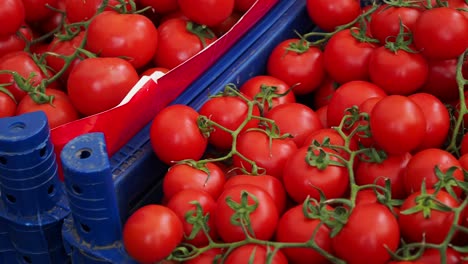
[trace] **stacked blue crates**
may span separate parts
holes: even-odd
[[[43,264],[54,263],[61,264],[69,262],[65,252],[60,233],[63,221],[70,213],[62,185],[58,178],[57,171],[57,165],[50,137],[50,131],[45,114],[41,112],[35,112],[15,117],[0,119],[0,193],[1,197],[0,204],[0,259],[5,263],[38,263]]]

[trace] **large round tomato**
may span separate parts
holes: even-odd
[[[267,192],[272,198],[277,206],[278,212],[281,213],[283,212],[286,206],[286,193],[284,187],[282,183],[278,178],[268,175],[241,175],[235,175],[229,178],[224,185],[224,189],[227,189],[233,186],[247,184],[254,185],[261,188]]]
[[[103,0],[85,0],[87,1],[79,0],[65,0],[65,5],[66,19],[71,23],[86,21],[92,18],[97,14],[98,10],[104,2]],[[109,0],[106,7],[102,10],[112,11],[114,7],[121,4],[121,0]],[[129,4],[126,4],[127,10],[129,10],[130,6]]]
[[[323,63],[323,52],[317,47],[311,46],[308,42],[298,39],[287,39],[277,45],[269,55],[267,63],[267,72],[268,74],[284,81],[291,87],[293,87],[293,92],[298,95],[301,94],[306,94],[316,90],[325,78],[325,71]]]
[[[234,0],[177,0],[180,9],[185,16],[196,23],[203,25],[210,26],[214,26],[221,23],[225,20],[230,16],[234,9]]]
[[[402,154],[394,155],[390,155],[384,160],[380,163],[374,162],[360,162],[357,168],[356,175],[356,180],[357,184],[363,185],[368,184],[377,184],[381,186],[385,186],[385,180],[388,179],[391,181],[391,188],[392,198],[397,199],[402,199],[406,197],[403,181],[404,176],[407,164],[411,158],[411,153],[404,153]]]
[[[4,0],[2,3],[2,7],[0,10],[0,23],[2,26],[0,29],[0,36],[3,37],[9,36],[15,34],[20,27],[24,23],[25,15],[25,8],[22,0]]]
[[[198,36],[195,33],[194,27],[200,27],[191,22],[181,18],[175,18],[167,20],[159,25],[158,30],[158,45],[156,53],[154,57],[154,62],[157,66],[171,69],[184,62],[205,48],[205,46],[213,42],[218,38],[213,34],[211,35],[205,28],[204,30],[205,34]]]
[[[444,150],[435,148],[430,148],[421,151],[413,155],[408,164],[404,178],[404,184],[406,193],[409,194],[420,190],[424,181],[426,188],[434,188],[437,183],[440,182],[439,178],[436,173],[435,168],[437,166],[444,176],[450,168],[457,168],[452,173],[451,177],[461,181],[464,179],[463,173],[461,169],[461,165],[457,159],[450,153]],[[458,196],[461,192],[461,189],[457,187],[452,186],[454,191]],[[442,179],[447,182],[447,176]]]
[[[217,248],[212,248],[202,253],[196,257],[189,260],[182,262],[185,264],[208,264],[206,263],[215,264],[221,264],[221,263],[223,252],[221,249]]]
[[[291,87],[287,83],[282,80],[272,76],[266,75],[259,75],[251,78],[246,81],[239,89],[242,93],[253,99],[254,98],[260,102],[264,102],[263,107],[263,114],[265,114],[270,110],[276,106],[282,104],[288,103],[292,103],[296,102],[295,94],[290,91]],[[268,102],[271,98],[271,104]]]
[[[337,257],[344,260],[349,264],[360,264],[364,263],[383,264],[390,260],[391,256],[387,250],[394,252],[398,247],[400,240],[400,233],[397,220],[390,210],[384,205],[377,203],[364,203],[356,206],[353,210],[347,222],[343,228],[332,240],[332,247]]]
[[[25,96],[19,103],[16,110],[16,115],[19,115],[25,113],[38,111],[42,111],[46,114],[49,125],[51,129],[78,119],[79,117],[78,113],[72,104],[68,96],[63,92],[59,90],[53,89],[46,89],[46,95],[54,97],[52,103],[47,103],[39,104],[35,102],[30,96]]]
[[[267,263],[267,259],[269,259],[268,263],[273,264],[287,264],[288,262],[284,254],[280,251],[274,251],[273,252],[274,248],[268,248],[264,246],[252,244],[248,244],[237,248],[232,251],[225,259],[223,263],[226,264],[237,264],[241,263],[258,264],[262,264]]]
[[[287,192],[296,203],[300,204],[308,197],[319,200],[320,196],[319,189],[327,199],[337,198],[342,197],[349,187],[349,177],[347,167],[331,164],[330,161],[339,162],[338,158],[332,155],[332,150],[326,150],[322,153],[317,150],[311,150],[307,147],[302,147],[292,154],[285,164],[282,179]],[[309,151],[314,154],[310,157]],[[317,159],[313,159],[314,155]],[[324,157],[320,158],[322,154]]]
[[[373,138],[379,147],[391,154],[401,154],[406,152],[410,152],[416,148],[422,143],[426,130],[426,120],[423,112],[417,104],[407,97],[399,95],[390,95],[380,100],[374,107],[371,113],[370,124],[371,131]]]
[[[398,35],[400,31],[401,24],[405,25],[405,32],[412,31],[416,22],[423,10],[419,8],[409,7],[404,7],[392,6],[387,4],[383,4],[371,15],[370,26],[372,37],[377,38],[383,46],[389,40],[394,41]]]
[[[416,93],[408,97],[419,106],[424,113],[426,121],[426,132],[422,143],[418,147],[419,150],[430,148],[437,148],[442,147],[446,139],[449,132],[450,126],[450,116],[448,111],[446,107],[439,99],[434,96],[430,94],[424,93]]]
[[[10,117],[15,115],[17,105],[14,99],[4,92],[3,93],[0,89],[0,118],[6,117]]]
[[[207,192],[195,189],[186,189],[176,193],[168,202],[166,206],[174,212],[179,218],[183,224],[185,241],[195,246],[201,247],[206,245],[210,242],[199,224],[194,224],[186,217],[199,217],[200,215],[197,211],[197,206],[192,202],[198,202],[201,208],[201,214],[204,216],[208,214],[209,218],[207,225],[209,229],[209,236],[214,239],[216,238],[216,234],[214,226],[214,209],[216,206],[216,200]],[[194,230],[199,232],[193,234]]]
[[[276,240],[279,242],[306,242],[310,240],[314,232],[317,232],[314,241],[322,249],[331,253],[332,249],[330,234],[330,229],[324,224],[320,225],[320,220],[306,218],[303,211],[302,205],[297,205],[285,212],[280,218],[276,234]],[[325,264],[329,262],[326,259],[316,251],[310,248],[284,248],[282,251],[292,263],[299,264],[306,264],[310,263],[319,264]]]
[[[237,142],[237,151],[246,158],[256,163],[259,168],[259,172],[274,176],[274,177],[281,178],[283,173],[284,166],[287,160],[297,149],[297,147],[293,140],[289,138],[271,138],[265,131],[250,130],[239,135]],[[252,164],[242,158],[238,155],[234,155],[233,160],[234,166],[245,169],[250,172],[252,171]]]
[[[47,18],[51,16],[53,13],[52,9],[48,8],[47,5],[54,7],[58,5],[57,4],[58,0],[22,0],[24,5],[25,13],[25,19],[28,23],[33,22],[38,22]]]
[[[458,99],[459,97],[458,85],[456,79],[456,71],[457,59],[452,59],[448,60],[428,60],[429,72],[428,77],[425,84],[421,87],[420,92],[428,93],[433,95],[445,103],[449,103]]]
[[[331,78],[337,82],[343,84],[350,81],[361,80],[365,81],[369,79],[369,58],[376,48],[376,45],[368,42],[361,41],[352,35],[352,32],[358,33],[354,30],[347,29],[339,32],[331,37],[324,49],[324,63],[326,71]]]
[[[426,248],[421,256],[421,257],[416,260],[418,263],[420,262],[424,264],[438,264],[442,263],[441,260],[441,253],[438,249],[428,248],[427,249]],[[445,254],[446,260],[445,264],[463,264],[467,263],[463,261],[460,253],[449,247],[446,251]]]
[[[376,97],[385,97],[386,95],[385,91],[378,86],[372,83],[364,81],[351,81],[340,86],[333,95],[330,101],[328,106],[327,117],[327,121],[329,126],[338,126],[342,120],[345,114],[345,110],[353,106],[359,106],[363,102],[369,98]]]
[[[333,1],[325,0],[307,0],[306,5],[309,16],[315,24],[325,31],[334,31],[337,26],[343,25],[348,23],[352,21],[361,14],[360,0],[337,0]]]
[[[217,200],[217,206],[215,210],[215,224],[217,232],[223,241],[228,242],[232,242],[244,240],[246,236],[243,230],[246,229],[249,235],[258,239],[268,240],[274,235],[278,221],[279,215],[275,203],[271,197],[267,192],[256,186],[247,184],[245,185],[237,185],[225,190]]]
[[[73,104],[80,113],[87,116],[95,114],[112,108],[118,105],[137,82],[139,78],[138,74],[135,69],[130,63],[123,59],[115,57],[111,58],[102,58],[89,58],[82,61],[74,67],[69,76],[67,83],[68,94]]]
[[[86,49],[90,51],[98,54],[102,57],[125,57],[136,69],[140,68],[150,62],[156,52],[158,41],[158,32],[151,20],[144,16],[139,14],[121,14],[111,11],[105,11],[95,17],[89,25],[86,45]]]
[[[248,105],[246,101],[237,96],[226,95],[228,96],[222,96],[210,98],[208,101],[203,104],[199,111],[200,115],[203,115],[223,127],[235,131],[246,120],[248,113]],[[217,148],[222,149],[231,149],[233,140],[232,135],[214,125],[212,130],[208,139],[210,143]],[[258,119],[251,119],[244,127],[242,131],[252,128],[257,127],[259,122]],[[261,115],[258,107],[254,106],[251,113],[256,116]],[[225,110],[229,108],[229,112]]]
[[[26,42],[32,40],[32,30],[26,25],[24,25],[19,28],[18,32],[7,36],[0,36],[0,57],[1,57],[9,53],[13,53],[19,51],[23,51],[26,46]]]
[[[379,86],[388,94],[394,94],[405,95],[413,93],[421,87],[426,81],[429,70],[427,62],[423,56],[417,53],[413,53],[403,50],[399,50],[395,52],[385,47],[379,47],[371,54],[369,62],[369,72],[371,81]]]
[[[297,103],[289,103],[285,104],[279,105],[266,114],[265,117],[274,120],[279,129],[282,134],[286,133],[291,135],[293,140],[297,146],[303,145],[304,141],[309,134],[322,128],[322,126],[318,116],[311,108],[303,104]]]
[[[194,189],[207,192],[209,194],[216,200],[222,192],[225,181],[225,175],[220,167],[213,163],[207,163],[206,166],[207,172],[195,167],[185,164],[177,164],[171,167],[166,174],[163,180],[163,192],[166,199],[171,199],[174,195],[183,190],[190,189]]]
[[[440,60],[456,58],[466,50],[468,46],[468,25],[468,21],[461,11],[446,7],[430,9],[422,13],[416,23],[413,30],[414,44],[427,58]],[[453,25],[449,27],[442,27],[439,25]]]
[[[178,5],[177,0],[137,0],[136,2],[140,4],[141,6],[145,7],[149,6],[158,14],[165,14],[173,12],[178,10]]]
[[[428,205],[436,203],[435,201],[431,200],[427,202],[420,200],[421,192],[417,191],[406,198],[401,206],[401,211],[398,219],[402,236],[407,242],[420,242],[424,241],[428,243],[434,243],[438,244],[443,242],[448,234],[454,220],[454,212],[450,211],[444,211],[436,209],[430,209],[430,213],[425,209],[428,209]],[[441,190],[434,195],[437,202],[445,205],[451,208],[455,208],[459,206],[458,201],[446,192]],[[421,210],[416,212],[405,212],[406,210],[410,210],[418,205],[422,206]],[[434,194],[434,189],[427,189],[426,194]]]
[[[153,120],[150,131],[150,139],[154,151],[160,160],[169,165],[173,162],[185,159],[192,159],[197,160],[201,158],[207,147],[208,143],[207,138],[203,135],[198,126],[197,120],[199,115],[194,109],[184,105],[172,105],[162,110]]]
[[[12,71],[16,72],[25,79],[29,79],[33,74],[35,76],[30,79],[30,85],[37,85],[45,78],[44,74],[36,63],[35,63],[30,54],[22,51],[10,53],[2,57],[0,63],[0,70]],[[2,73],[0,76],[0,84],[11,84],[4,87],[11,92],[15,98],[18,103],[27,93],[24,89],[28,87],[25,86],[21,87],[15,81],[12,74],[6,73]]]
[[[130,256],[141,263],[148,264],[158,262],[166,258],[176,247],[183,240],[183,225],[176,214],[168,208],[160,205],[147,205],[139,209],[128,218],[123,228],[123,242],[126,250]]]

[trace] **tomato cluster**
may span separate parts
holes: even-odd
[[[209,1],[205,0],[187,1],[179,0],[4,0],[0,13],[0,118],[41,110],[45,112],[51,128],[88,116],[108,110],[118,105],[142,75],[149,75],[156,71],[165,73],[187,60],[228,31],[255,2],[251,0],[244,1],[226,0]]]
[[[142,207],[129,218],[123,229],[123,241],[128,253],[141,263],[153,263],[164,260],[180,263],[365,263],[381,264],[400,263],[464,263],[468,256],[468,138],[465,126],[467,108],[464,90],[468,83],[468,2],[460,0],[434,1],[414,1],[396,0],[364,7],[357,0],[307,0],[308,15],[319,28],[298,38],[284,40],[273,49],[266,61],[266,74],[251,77],[239,87],[228,84],[221,93],[211,96],[198,110],[185,105],[172,105],[160,112],[153,121],[150,132],[153,149],[159,159],[170,166],[163,179],[164,200],[159,204]]]

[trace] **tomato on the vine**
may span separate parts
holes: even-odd
[[[234,242],[243,240],[247,237],[243,230],[246,230],[250,236],[258,239],[267,240],[271,239],[275,232],[279,218],[279,214],[274,201],[268,193],[259,187],[252,185],[246,184],[233,186],[225,190],[220,196],[217,201],[217,205],[215,211],[215,224],[217,232],[222,240],[226,242]],[[234,208],[243,210],[245,212],[240,215]]]
[[[57,4],[58,0],[22,0],[23,2],[24,7],[25,11],[25,18],[26,22],[30,23],[34,22],[38,22],[51,16],[53,13],[52,9],[48,8],[47,5],[53,7],[57,6]]]
[[[326,75],[324,66],[323,53],[318,47],[312,46],[307,42],[303,40],[295,38],[296,39],[288,39],[283,41],[276,46],[269,55],[267,62],[267,73],[272,76],[282,80],[292,87],[294,94],[299,95],[307,94],[317,89],[324,80]]]
[[[146,264],[158,262],[164,259],[182,242],[183,236],[183,225],[176,214],[169,208],[159,205],[148,205],[140,208],[128,218],[123,228],[123,243],[128,254],[136,260]]]
[[[20,27],[24,23],[25,15],[25,8],[22,0],[4,0],[2,3],[2,7],[0,10],[0,25],[2,25],[0,29],[0,37],[4,37],[9,36],[15,34]]]
[[[87,21],[94,17],[104,2],[104,0],[85,0],[87,1],[79,0],[65,0],[65,11],[67,20],[71,23]],[[109,0],[107,3],[107,7],[102,8],[103,11],[112,11],[116,6],[121,5],[121,0]],[[127,10],[130,10],[130,4],[126,5]]]
[[[234,0],[177,0],[178,5],[182,13],[186,16],[192,21],[199,24],[209,26],[214,26],[220,24],[230,16],[234,10]]]
[[[104,11],[93,18],[88,28],[86,47],[87,50],[98,54],[102,57],[124,57],[137,69],[141,68],[151,61],[156,52],[158,44],[158,32],[154,24],[145,16],[138,14],[120,14],[113,11]]]
[[[17,105],[14,99],[4,92],[0,90],[0,118],[6,117],[10,117],[15,115]]]
[[[130,63],[123,59],[115,57],[104,58],[99,56],[98,58],[88,58],[82,61],[75,66],[69,75],[67,83],[68,94],[73,104],[80,113],[87,116],[95,114],[112,108],[118,105],[137,82],[139,78],[138,74],[135,69]]]
[[[0,57],[1,57],[9,53],[11,53],[24,50],[27,41],[32,41],[33,34],[31,29],[27,25],[23,25],[18,29],[17,33],[12,34],[7,36],[0,36]]]
[[[314,23],[322,29],[330,32],[334,31],[337,26],[343,25],[351,22],[358,17],[361,13],[360,0],[337,0],[333,1],[325,0],[307,0],[306,5],[307,11],[309,16]]]
[[[423,92],[431,94],[435,96],[439,99],[445,103],[449,103],[458,99],[459,95],[458,86],[456,79],[456,71],[457,59],[450,59],[448,60],[428,60],[429,72],[428,77],[425,84],[421,88],[418,92]]]
[[[288,261],[282,251],[273,251],[273,248],[268,248],[265,246],[253,244],[249,244],[238,247],[229,253],[225,259],[223,263],[228,264],[237,264],[241,263],[258,264],[262,264],[267,263],[267,259],[269,259],[268,263],[273,264],[287,264]]]

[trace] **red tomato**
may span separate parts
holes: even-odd
[[[324,65],[327,72],[330,77],[337,82],[343,84],[347,82],[358,80],[368,81],[369,77],[369,60],[377,45],[370,43],[361,41],[352,35],[352,30],[348,29],[339,32],[331,37],[324,49]]]
[[[468,133],[465,133],[462,139],[461,143],[461,147],[460,152],[461,150],[461,155],[468,154]]]
[[[194,109],[184,105],[172,105],[167,107],[157,114],[153,120],[150,130],[150,139],[154,151],[160,160],[169,165],[173,162],[185,159],[190,159],[199,160],[207,148],[208,142],[207,138],[203,135],[198,126],[197,120],[199,115]]]
[[[237,149],[238,153],[256,163],[256,165],[260,168],[259,172],[274,176],[274,177],[281,178],[283,173],[284,166],[287,160],[297,149],[297,147],[293,140],[289,138],[271,138],[265,132],[256,130],[249,130],[239,135],[237,142]],[[234,166],[245,169],[250,172],[252,171],[252,165],[243,159],[238,155],[234,155],[233,160]],[[251,147],[255,145],[255,149]]]
[[[24,22],[25,16],[25,8],[23,4],[22,0],[4,0],[2,3],[2,7],[0,10],[0,23],[2,26],[0,29],[0,36],[3,37],[9,36],[16,33],[17,31]]]
[[[123,228],[123,241],[125,248],[129,255],[139,262],[147,264],[158,262],[164,259],[182,242],[183,236],[183,225],[176,214],[168,208],[160,205],[147,205],[139,209],[128,218]]]
[[[360,162],[357,168],[356,175],[356,180],[357,184],[361,185],[372,184],[377,184],[381,186],[385,186],[385,180],[388,179],[391,181],[392,198],[397,199],[404,199],[406,196],[403,181],[406,168],[408,163],[411,158],[411,153],[403,153],[405,154],[394,155],[390,155],[384,160],[380,163],[372,162]]]
[[[441,254],[439,250],[435,249],[429,248],[424,251],[422,255],[417,261],[422,263],[425,264],[438,264],[442,263],[441,260]],[[462,264],[464,263],[462,259],[462,257],[460,253],[451,248],[447,248],[447,250],[445,253],[446,260],[445,264]]]
[[[306,242],[310,240],[314,231],[318,228],[317,234],[314,240],[320,248],[328,252],[332,251],[331,245],[330,230],[326,225],[319,225],[321,220],[306,218],[303,212],[302,205],[297,205],[285,212],[280,218],[276,234],[276,241],[281,242]],[[324,264],[328,263],[327,259],[311,248],[284,248],[282,251],[292,263],[299,264],[307,264],[311,263],[318,264]]]
[[[260,76],[255,76],[247,80],[239,89],[242,93],[253,99],[254,98],[261,102],[264,100],[263,109],[263,114],[265,114],[274,107],[278,105],[288,103],[292,103],[296,102],[296,99],[294,93],[288,91],[291,87],[283,81],[275,77],[266,75],[258,75]],[[272,101],[271,106],[268,102],[268,97],[272,97]]]
[[[463,154],[459,159],[460,164],[462,169],[465,169],[463,170],[468,171],[468,156],[467,154]]]
[[[380,100],[374,107],[371,113],[370,126],[373,138],[377,144],[385,151],[390,154],[401,154],[406,152],[410,152],[419,146],[423,141],[426,130],[426,120],[423,112],[417,104],[407,97],[399,95],[390,95]]]
[[[424,182],[427,189],[434,188],[436,184],[440,181],[435,171],[436,165],[444,175],[449,169],[453,167],[458,168],[452,173],[452,177],[463,182],[464,177],[461,169],[461,165],[457,159],[450,153],[442,149],[430,148],[421,151],[413,155],[408,164],[405,176],[404,177],[404,184],[406,193],[409,194],[421,190],[421,186]],[[462,189],[452,186],[454,191],[458,195],[460,195]],[[443,181],[447,181],[446,176]]]
[[[352,21],[361,14],[360,0],[337,0],[333,1],[325,0],[307,0],[306,5],[307,11],[309,16],[315,24],[325,31],[334,31],[337,26],[343,25],[348,23]]]
[[[14,71],[26,79],[32,74],[36,75],[31,78],[31,84],[36,85],[40,83],[45,77],[42,71],[37,65],[32,58],[30,54],[22,51],[10,53],[2,57],[0,61],[0,70]],[[0,84],[6,84],[13,83],[4,87],[11,92],[15,98],[18,103],[27,93],[24,89],[28,87],[19,87],[17,83],[14,80],[12,74],[4,73],[0,75]]]
[[[269,194],[275,202],[277,206],[278,211],[280,214],[285,211],[286,205],[286,193],[281,181],[277,178],[269,175],[254,175],[256,176],[248,175],[234,175],[228,179],[224,185],[224,189],[227,189],[233,186],[247,184],[254,185],[261,188]]]
[[[33,22],[38,22],[45,19],[49,17],[54,13],[51,9],[47,7],[47,5],[52,6],[57,6],[57,4],[58,0],[22,0],[23,2],[24,7],[25,11],[25,19],[28,23]]]
[[[328,154],[328,157],[324,157],[323,159],[313,160],[310,156],[308,147],[302,147],[292,154],[285,164],[282,179],[286,190],[289,195],[296,203],[300,204],[308,197],[320,200],[320,194],[318,188],[328,200],[330,199],[342,197],[348,189],[349,185],[349,174],[347,168],[343,166],[328,164],[330,161],[341,162],[338,158],[332,155],[332,150],[326,150],[321,154],[317,149],[312,152],[317,156]]]
[[[274,120],[279,129],[282,134],[286,133],[291,135],[293,140],[297,146],[303,145],[304,141],[309,134],[322,128],[320,120],[317,114],[312,109],[307,106],[303,104],[297,103],[288,103],[286,104],[278,105],[266,114],[265,117]]]
[[[59,55],[66,56],[70,56],[74,54],[77,48],[81,45],[84,40],[85,33],[84,31],[79,33],[76,37],[68,41],[63,41],[55,37],[52,42],[49,44],[48,51]],[[46,56],[47,65],[51,67],[55,72],[59,72],[65,65],[65,60],[59,57],[51,55]],[[75,66],[82,61],[82,57],[78,57],[72,62],[71,62],[67,69],[60,78],[66,83],[67,80],[70,73]]]
[[[58,126],[77,120],[79,116],[77,111],[72,104],[68,96],[63,92],[59,90],[53,89],[46,89],[46,94],[54,97],[52,103],[37,104],[30,96],[25,96],[19,103],[16,110],[16,115],[20,115],[26,113],[38,111],[42,111],[46,114],[50,129],[52,129]]]
[[[158,44],[158,31],[152,22],[145,16],[138,14],[121,14],[111,11],[105,11],[94,18],[89,25],[86,45],[86,49],[90,51],[98,54],[102,57],[117,57],[121,56],[127,58],[130,63],[136,68],[140,68],[150,62],[156,52]]]
[[[9,53],[11,53],[24,50],[25,46],[26,48],[26,43],[25,38],[28,42],[32,40],[32,32],[30,28],[26,25],[22,25],[24,26],[20,27],[18,32],[10,35],[4,36],[0,36],[0,57],[1,57]],[[22,34],[23,36],[22,37],[17,34]]]
[[[86,21],[94,17],[96,14],[99,8],[103,3],[103,0],[85,0],[87,1],[79,0],[65,0],[65,6],[66,16],[67,20],[71,23]],[[121,0],[109,0],[106,8],[103,9],[106,11],[112,11],[114,6],[121,5]],[[127,4],[126,8],[130,8],[129,4]]]
[[[57,0],[57,2],[55,6],[52,7],[56,9],[56,10],[60,10],[61,12],[54,11],[51,16],[47,17],[47,18],[39,23],[39,27],[40,31],[44,33],[48,33],[58,29],[62,26],[62,21],[63,23],[65,18],[64,14],[66,6],[65,0]]]
[[[367,113],[370,120],[370,114],[375,106],[382,98],[380,97],[374,97],[367,99],[359,105],[359,113],[364,114],[362,113]],[[357,140],[360,144],[361,144],[366,147],[370,147],[375,145],[375,143],[372,137],[373,136],[366,133],[369,131],[359,131],[355,133]],[[358,125],[365,126],[369,126],[369,120],[361,120],[357,122],[356,122],[353,127],[348,130],[351,131],[357,127]]]
[[[220,37],[224,35],[226,33],[240,20],[243,14],[239,12],[235,11],[226,19],[222,22],[216,25],[211,27],[212,31],[214,32],[216,36]]]
[[[196,35],[194,30],[190,31],[188,28],[198,27],[191,22],[180,18],[166,20],[158,26],[158,47],[154,58],[154,62],[157,66],[171,69],[179,65],[198,53],[206,47],[201,40],[202,38],[206,45],[208,45],[215,41],[217,38],[214,34],[210,34],[205,28],[204,31],[205,33],[199,36]]]
[[[255,4],[256,0],[235,0],[235,10],[236,10],[240,12],[244,13],[249,9]]]
[[[249,212],[248,216],[250,221],[250,225],[247,229],[252,237],[263,240],[269,240],[274,234],[278,223],[279,215],[275,203],[271,197],[267,192],[256,186],[255,185],[237,185],[225,190],[217,200],[217,206],[215,210],[215,225],[218,233],[222,240],[228,243],[244,240],[246,236],[240,223],[246,223],[246,213]],[[237,212],[232,208],[243,208],[247,212],[241,214],[233,215]],[[255,198],[257,202],[253,199]]]
[[[304,142],[304,143],[301,147],[309,146],[309,145],[313,143],[314,140],[321,144],[323,143],[326,138],[328,138],[329,142],[330,145],[335,146],[345,146],[345,141],[341,135],[334,129],[330,128],[325,128],[327,129],[321,129],[314,132],[310,134]],[[350,141],[349,146],[350,150],[354,151],[358,149],[358,144],[354,137]],[[338,154],[339,154],[345,158],[349,158],[349,154],[347,152],[340,150],[336,150]]]
[[[269,259],[268,263],[275,264],[287,264],[288,262],[284,254],[280,251],[274,251],[273,252],[274,248],[268,248],[264,246],[252,244],[248,244],[236,248],[227,256],[223,263],[226,264],[237,264],[241,263],[258,264],[262,264],[267,263],[267,259]]]
[[[328,126],[338,126],[342,120],[344,116],[345,110],[353,106],[359,106],[363,102],[369,98],[376,97],[385,97],[386,95],[385,91],[378,86],[372,83],[364,81],[352,81],[347,83],[340,86],[333,95],[328,106],[327,116]]]
[[[384,205],[376,203],[358,204],[353,210],[347,222],[343,228],[332,240],[332,246],[336,256],[350,264],[360,264],[364,263],[383,264],[387,262],[391,257],[387,250],[394,251],[397,249],[400,241],[400,233],[397,220],[388,208]]]
[[[296,38],[285,40],[276,46],[270,54],[267,63],[267,73],[272,76],[284,81],[291,87],[293,87],[294,94],[299,95],[307,94],[316,90],[325,79],[325,73],[323,55],[322,51],[318,47],[310,46],[308,42]]]
[[[171,199],[174,195],[183,190],[190,189],[194,189],[207,192],[209,194],[216,200],[223,191],[223,186],[225,182],[225,175],[221,168],[213,163],[207,163],[206,166],[208,170],[209,174],[202,170],[186,164],[177,164],[169,168],[163,179],[163,191],[164,195],[167,199]]]
[[[385,47],[379,47],[371,54],[369,62],[369,72],[371,81],[379,86],[388,94],[408,95],[414,92],[423,86],[427,79],[429,71],[428,64],[424,57],[417,53],[411,53],[404,50],[392,51]]]
[[[462,0],[448,0],[448,6],[452,8],[460,10],[463,9],[466,11],[462,11],[461,13],[468,19],[468,12],[466,10],[468,10],[468,3],[466,1]]]
[[[199,111],[200,115],[204,115],[216,123],[224,127],[233,131],[237,130],[247,117],[248,113],[248,105],[246,101],[238,96],[227,95],[225,96],[214,97],[206,101]],[[214,131],[211,131],[208,139],[210,144],[219,149],[232,149],[233,139],[231,134],[215,126],[213,126]],[[257,127],[259,120],[257,119],[251,119],[241,131],[245,131],[248,129]],[[251,113],[256,116],[260,116],[260,110],[255,105]],[[225,110],[229,108],[229,112]]]
[[[139,3],[142,7],[146,7],[149,6],[158,14],[165,14],[170,13],[175,11],[179,9],[178,5],[177,0],[138,0],[135,2]]]
[[[393,37],[393,40],[399,34],[400,30],[400,22],[405,26],[405,32],[412,32],[417,20],[423,11],[422,9],[410,7],[403,7],[393,6],[386,4],[384,4],[371,15],[370,26],[371,33],[374,38],[378,39],[381,44],[385,45],[389,37]]]
[[[458,85],[456,79],[456,71],[457,59],[452,59],[448,60],[428,60],[429,72],[428,77],[425,83],[420,90],[420,92],[425,92],[431,94],[435,96],[445,103],[454,101],[458,99],[459,97]]]
[[[468,25],[468,21],[461,12],[451,8],[442,7],[430,9],[422,13],[416,23],[413,31],[414,43],[418,50],[420,50],[424,56],[430,59],[444,60],[456,58],[466,50],[468,46]],[[442,27],[439,25],[454,25],[448,28]]]
[[[15,115],[17,105],[14,99],[5,93],[0,90],[0,118],[6,117],[10,117]]]
[[[316,110],[316,113],[319,118],[320,121],[323,128],[327,128],[328,127],[327,118],[327,110],[328,106],[326,105],[321,107]],[[305,141],[304,142],[305,144]]]
[[[422,242],[423,240],[428,243],[434,243],[438,244],[443,242],[448,234],[454,220],[454,213],[450,211],[441,211],[437,209],[430,209],[430,213],[426,214],[426,209],[429,209],[428,205],[436,203],[434,201],[428,202],[424,202],[424,200],[420,200],[421,192],[417,191],[406,198],[401,206],[401,211],[398,219],[402,237],[408,242]],[[445,191],[439,191],[435,196],[437,201],[451,208],[459,207],[458,201]],[[413,213],[405,213],[405,211],[418,205],[422,206],[421,210]],[[434,189],[427,189],[427,194],[434,194]]]
[[[216,238],[216,234],[214,226],[214,209],[216,206],[216,200],[207,192],[195,189],[186,189],[176,193],[168,202],[166,206],[175,213],[183,224],[185,242],[189,243],[192,245],[200,247],[208,245],[209,241],[202,229],[200,229],[191,237],[192,231],[201,226],[193,225],[186,217],[199,217],[197,210],[197,206],[191,203],[196,201],[200,204],[203,216],[209,214],[209,219],[207,223],[210,237],[214,239]]]
[[[217,248],[212,248],[202,253],[196,257],[192,259],[182,262],[185,264],[208,264],[206,263],[215,264],[221,264],[222,257],[221,259],[221,257],[223,253],[221,249]]]
[[[127,94],[139,80],[138,74],[131,64],[123,59],[114,57],[112,58],[87,58],[76,65],[70,73],[67,84],[68,94],[73,104],[79,112],[87,116],[95,114],[112,108],[118,105]]]
[[[423,112],[425,116],[426,122],[426,132],[422,143],[418,147],[419,150],[430,148],[440,148],[444,143],[448,135],[450,127],[450,116],[448,111],[445,105],[436,97],[430,94],[424,93],[416,93],[408,97],[420,107]]]
[[[324,106],[328,105],[333,95],[338,88],[339,84],[329,78],[326,78],[313,94],[313,106],[314,106],[316,110]]]
[[[234,0],[177,0],[180,9],[185,16],[195,23],[210,26],[208,27],[217,25],[227,19],[231,14],[234,10]]]

